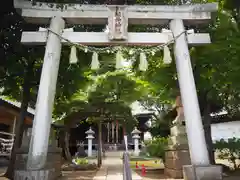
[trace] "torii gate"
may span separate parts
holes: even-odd
[[[20,13],[28,23],[43,24],[48,24],[51,19],[50,27],[51,31],[45,32],[23,32],[21,43],[28,45],[46,45],[44,60],[38,94],[30,147],[28,159],[28,171],[43,169],[46,161],[49,132],[51,122],[54,98],[55,94],[58,72],[62,44],[67,43],[54,33],[56,33],[73,42],[90,45],[114,45],[119,44],[142,45],[156,45],[166,43],[178,36],[174,44],[174,51],[178,77],[186,122],[186,127],[190,154],[192,166],[187,168],[185,173],[188,178],[192,180],[198,176],[199,180],[206,179],[214,180],[220,176],[221,172],[218,167],[210,165],[199,107],[188,47],[188,44],[193,45],[201,45],[210,43],[210,35],[198,33],[194,34],[186,34],[184,25],[193,25],[201,23],[208,23],[211,18],[211,12],[217,11],[217,3],[205,4],[172,6],[144,6],[136,5],[132,6],[102,5],[78,5],[80,4],[64,5],[61,10],[58,4],[51,3],[50,5],[41,2],[34,4],[28,1],[15,0],[15,8],[20,9]],[[166,24],[170,23],[171,33],[128,33],[127,28],[128,24]],[[64,28],[66,22],[70,24],[108,24],[110,30],[109,34],[102,32],[63,32]],[[120,30],[115,27],[115,18],[116,12],[120,14]]]

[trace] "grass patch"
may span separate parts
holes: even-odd
[[[130,160],[130,164],[131,168],[135,168],[136,166],[136,161],[138,165],[140,168],[143,164],[146,168],[163,168],[164,166],[161,160],[159,159],[148,160],[144,159],[145,160]]]

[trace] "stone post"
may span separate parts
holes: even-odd
[[[111,142],[109,141],[110,139],[110,123],[108,121],[107,126],[107,143]]]
[[[29,148],[30,140],[31,140],[32,128],[28,128],[24,131],[22,141],[21,148]]]
[[[183,177],[182,167],[185,165],[189,165],[191,164],[190,159],[188,147],[187,134],[186,136],[185,126],[183,125],[184,119],[183,109],[180,96],[179,95],[176,99],[175,107],[177,112],[177,116],[173,122],[173,126],[171,129],[171,134],[169,138],[168,145],[168,146],[165,152],[165,166],[164,173],[168,176],[172,178],[182,179]]]
[[[116,121],[116,143],[118,143],[118,136],[119,126],[118,121]]]
[[[112,129],[112,143],[116,142],[115,141],[115,130],[114,132],[115,127],[114,122],[111,123],[112,125],[111,129],[112,127],[111,131]]]
[[[190,155],[191,161],[192,166],[186,166],[183,168],[184,174],[185,179],[190,179],[194,180],[196,179],[201,180],[205,179],[218,180],[222,178],[221,168],[215,166],[211,166],[210,163],[205,139],[204,132],[199,106],[195,83],[191,63],[187,40],[186,33],[182,33],[185,31],[183,20],[179,19],[173,19],[170,24],[170,28],[175,38],[174,50],[175,58],[181,95],[184,113],[186,125],[186,129],[188,141]]]
[[[88,157],[91,157],[92,155],[92,141],[94,138],[94,136],[92,136],[96,133],[91,129],[91,126],[89,130],[85,132],[87,135],[87,137],[86,137],[88,140]]]
[[[29,153],[28,154],[28,159],[27,166],[29,170],[37,170],[43,168],[46,162],[50,130],[52,119],[52,114],[55,95],[58,72],[60,60],[61,50],[61,38],[54,33],[61,35],[62,34],[65,24],[64,20],[60,17],[56,16],[51,19],[50,29],[56,33],[49,32],[46,47],[44,59],[41,76],[36,106],[36,111],[34,119]]]
[[[132,132],[132,136],[134,143],[134,155],[137,156],[139,155],[139,145],[140,133],[141,133],[137,128],[136,126],[135,128]]]

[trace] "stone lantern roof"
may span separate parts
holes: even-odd
[[[95,133],[91,128],[91,126],[89,130],[84,133],[88,134],[95,134]]]
[[[132,134],[140,134],[142,132],[138,130],[136,126],[135,128],[132,132]]]

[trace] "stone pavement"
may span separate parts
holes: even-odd
[[[64,176],[59,179],[64,180],[122,180],[123,177],[122,172],[123,168],[122,163],[122,159],[121,161],[120,156],[113,156],[115,155],[110,153],[104,160],[103,158],[103,164],[101,169],[97,171],[96,170],[82,171],[64,171],[63,174]],[[150,172],[146,172],[146,176],[145,177],[141,177],[141,172],[139,171],[136,172],[132,171],[133,180],[172,180],[174,179],[166,178],[161,170],[160,171]],[[224,177],[224,180],[239,180],[240,178],[240,173],[230,177]],[[1,167],[0,170],[0,174],[4,174],[6,167]],[[7,180],[7,178],[1,177],[0,176],[0,180]]]
[[[100,170],[98,171],[93,179],[94,180],[121,180],[123,179],[123,175],[122,173],[123,169],[122,160],[121,161],[120,157],[108,157],[103,160],[103,164]],[[135,180],[142,180],[142,177],[137,174],[134,172],[132,172],[132,179]]]

